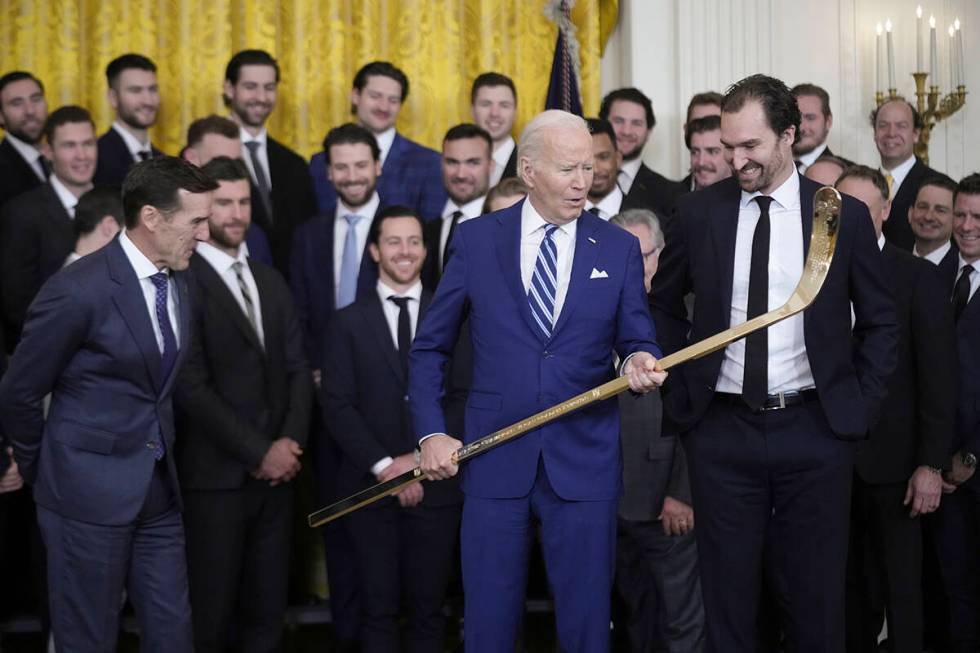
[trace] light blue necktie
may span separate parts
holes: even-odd
[[[359,253],[357,243],[356,226],[363,216],[348,214],[343,216],[347,223],[348,227],[342,254],[339,285],[337,300],[337,309],[341,309],[354,302],[356,295],[359,265]]]
[[[533,317],[546,338],[551,338],[557,289],[557,247],[552,237],[554,232],[558,227],[554,225],[544,226],[545,234],[540,246],[530,286],[528,292],[528,299]]]

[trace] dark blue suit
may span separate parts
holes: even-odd
[[[126,586],[136,607],[147,650],[191,650],[190,625],[180,497],[173,458],[174,422],[171,398],[175,373],[161,378],[161,357],[140,283],[117,238],[110,245],[57,273],[42,288],[28,312],[22,338],[0,387],[0,412],[23,476],[33,487],[48,554],[53,630],[61,650],[114,650],[122,587]],[[170,276],[177,289],[180,342],[189,337],[190,296],[183,272]],[[167,454],[157,463],[153,452],[162,438]],[[52,397],[46,421],[42,412],[42,399],[50,392]],[[178,370],[187,348],[182,346],[173,370]]]
[[[396,133],[392,146],[384,162],[377,189],[384,205],[405,205],[418,211],[421,216],[436,216],[441,214],[447,199],[442,180],[441,157],[438,153]],[[321,152],[312,157],[309,169],[313,182],[320,213],[332,215],[337,203],[336,190],[327,177],[325,153]]]
[[[447,432],[441,400],[446,365],[454,350],[460,326],[468,313],[473,350],[473,377],[466,408],[463,440],[467,443],[613,378],[612,350],[623,358],[639,350],[660,356],[644,294],[641,256],[636,238],[586,212],[578,218],[571,275],[565,302],[549,339],[535,326],[520,273],[521,217],[526,200],[510,208],[462,223],[453,238],[453,255],[413,345],[410,368],[410,397],[417,436]],[[622,481],[617,402],[602,402],[533,431],[470,462],[461,470],[465,498],[462,532],[463,573],[466,596],[466,650],[504,651],[512,648],[522,609],[526,577],[530,514],[541,520],[543,548],[555,599],[559,636],[564,649],[600,651],[608,647],[609,604],[615,541],[615,512]],[[608,276],[594,279],[593,270],[605,271]]]
[[[708,636],[708,651],[758,651],[756,624],[764,548],[775,571],[776,592],[786,601],[789,619],[784,627],[794,651],[841,651],[844,645],[844,581],[854,440],[863,439],[874,422],[895,365],[899,330],[867,207],[844,195],[836,252],[820,294],[803,315],[805,345],[818,399],[775,411],[753,413],[739,400],[730,405],[714,393],[724,354],[723,350],[673,369],[664,389],[665,432],[683,433],[697,515],[697,536]],[[667,350],[700,340],[730,327],[735,249],[741,191],[734,177],[681,197],[670,225],[650,303]],[[812,231],[813,196],[820,185],[800,176],[800,206],[805,256]],[[689,323],[683,298],[694,292],[693,318]]]

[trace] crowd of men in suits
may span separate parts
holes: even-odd
[[[280,67],[264,50],[243,50],[229,60],[222,92],[229,114],[195,119],[179,157],[167,157],[148,140],[160,106],[156,65],[138,53],[119,56],[105,70],[114,123],[99,137],[88,110],[71,104],[48,111],[42,80],[21,70],[0,76],[0,332],[10,365],[0,386],[0,552],[6,609],[38,608],[60,650],[112,650],[125,588],[148,646],[169,650],[278,650],[286,607],[296,477],[305,464],[314,468],[316,503],[326,504],[419,466],[440,483],[419,484],[323,528],[335,645],[342,651],[444,650],[446,589],[457,574],[461,530],[468,631],[490,651],[521,630],[521,619],[496,600],[504,578],[473,573],[479,542],[507,547],[534,534],[495,533],[503,480],[528,486],[555,595],[559,637],[568,650],[601,650],[603,612],[575,592],[614,587],[616,638],[635,651],[876,651],[885,620],[892,651],[975,651],[980,642],[976,457],[980,452],[977,330],[980,317],[980,175],[954,181],[913,156],[922,118],[903,98],[882,103],[871,118],[879,165],[857,166],[826,148],[833,121],[827,91],[758,76],[691,99],[684,126],[691,173],[677,183],[650,169],[641,158],[656,122],[651,100],[637,88],[616,89],[604,97],[598,116],[581,124],[547,116],[514,141],[517,89],[503,73],[487,72],[472,81],[472,121],[449,128],[438,153],[404,137],[394,127],[410,81],[394,64],[377,60],[362,67],[351,82],[352,121],[332,128],[310,162],[269,135],[264,124],[276,106]],[[618,448],[586,451],[579,467],[598,465],[586,488],[562,475],[570,463],[533,437],[497,452],[459,481],[441,452],[500,426],[498,418],[567,398],[558,361],[586,342],[558,332],[578,301],[625,312],[641,277],[650,305],[616,323],[631,339],[587,342],[610,354],[586,369],[596,379],[612,369],[614,346],[624,373],[639,374],[640,356],[666,354],[778,306],[796,284],[807,248],[814,191],[826,183],[846,194],[837,253],[823,291],[808,312],[672,373],[663,391],[619,397],[621,464],[598,464]],[[571,237],[615,243],[592,267],[592,280],[626,265],[633,278],[620,293],[564,294],[577,283],[563,229],[531,237],[523,291],[539,293],[526,317],[507,324],[492,282],[503,242],[521,255],[501,276],[520,284],[528,235],[498,236],[486,214],[516,225],[543,218],[530,205],[562,190],[532,164],[534,156],[583,145],[587,161],[569,165],[589,179],[567,220],[578,224]],[[597,510],[614,493],[610,578],[594,577],[569,558],[551,558],[555,533],[575,528],[545,505],[556,496]],[[521,379],[503,393],[488,369],[524,340],[546,348],[531,361],[513,354]],[[537,366],[557,384],[531,402],[511,396]],[[609,415],[589,413],[581,428],[603,430]],[[582,328],[603,331],[608,324],[582,313]],[[519,554],[484,564],[527,566]],[[604,551],[607,542],[585,538],[582,551]],[[555,268],[542,257],[553,236]],[[519,572],[507,592],[524,595]]]

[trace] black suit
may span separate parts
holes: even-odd
[[[504,168],[501,178],[501,180],[511,177],[517,177],[518,175],[517,169],[518,147],[515,142],[515,146]]]
[[[38,176],[31,165],[24,159],[6,137],[0,144],[0,207],[13,198],[44,183]]]
[[[418,507],[401,508],[393,496],[348,516],[348,526],[355,548],[362,605],[362,650],[386,653],[400,650],[397,623],[401,596],[405,596],[409,619],[405,637],[405,651],[441,651],[444,626],[442,603],[452,563],[462,499],[457,479],[424,484],[424,499]],[[323,413],[331,437],[340,444],[343,455],[337,482],[344,494],[354,493],[377,482],[370,468],[386,456],[396,457],[414,451],[416,444],[408,408],[407,385],[392,335],[376,292],[337,312],[330,323],[323,366]],[[423,290],[419,316],[421,322],[432,295]]]
[[[21,195],[4,207],[0,221],[0,259],[3,318],[8,351],[12,351],[18,342],[28,306],[45,281],[62,267],[67,256],[74,249],[75,239],[71,219],[52,186],[47,183]]]
[[[293,234],[296,227],[316,214],[316,201],[306,161],[298,154],[268,135],[266,140],[269,180],[271,187],[272,216],[270,217],[253,178],[252,189],[252,221],[260,225],[268,236],[276,268],[287,278],[290,274],[289,263]]]
[[[907,251],[911,251],[915,242],[915,237],[907,218],[909,207],[913,205],[918,191],[924,180],[933,176],[943,176],[939,172],[927,166],[916,157],[915,163],[893,196],[889,219],[884,223],[883,232],[889,242]]]
[[[756,614],[763,571],[763,549],[772,559],[778,592],[791,608],[790,646],[806,650],[842,650],[844,643],[844,611],[841,602],[816,598],[843,596],[847,543],[847,513],[853,458],[853,440],[863,438],[875,419],[895,363],[898,329],[867,207],[845,195],[834,259],[819,295],[802,317],[804,342],[816,388],[805,403],[774,411],[752,412],[742,401],[714,393],[725,352],[719,351],[673,370],[664,389],[665,431],[684,433],[697,516],[696,529],[708,635],[708,651],[757,651]],[[737,179],[730,178],[679,199],[676,220],[671,220],[651,303],[659,335],[670,351],[730,327],[736,240],[741,194]],[[813,195],[820,185],[798,175],[804,256],[813,226]],[[684,299],[689,291],[694,293],[693,318],[688,322]],[[853,326],[850,317],[852,303],[857,318]]]
[[[676,201],[684,192],[684,188],[680,183],[672,181],[650,169],[642,163],[628,193],[623,200],[620,210],[639,208],[651,210],[662,217],[671,215]]]
[[[120,188],[127,173],[136,162],[133,156],[122,137],[114,128],[110,128],[107,132],[100,137],[97,144],[98,148],[97,166],[93,182],[99,186],[108,186]],[[151,144],[151,153],[153,157],[161,156],[162,152]]]
[[[944,286],[936,267],[886,242],[882,256],[901,331],[896,370],[890,382],[879,422],[871,429],[868,440],[859,444],[852,498],[847,607],[848,652],[853,653],[875,652],[887,605],[889,613],[889,640],[894,653],[922,652],[922,539],[921,520],[908,517],[911,506],[903,506],[908,480],[918,466],[944,467],[955,423],[955,378],[956,356],[953,325]]]
[[[312,383],[303,351],[302,335],[284,279],[273,269],[251,260],[248,264],[257,285],[264,339],[264,347],[240,305],[216,270],[196,252],[191,260],[199,306],[192,328],[192,347],[176,388],[179,419],[177,462],[184,495],[188,566],[196,651],[225,651],[228,633],[237,613],[241,651],[271,651],[279,648],[287,595],[293,484],[274,486],[251,477],[275,439],[287,436],[305,447],[312,406]]]
[[[421,279],[425,288],[434,293],[441,277],[441,261],[442,255],[440,250],[441,232],[444,220],[440,217],[426,221],[423,231],[423,235],[427,253],[421,274]]]

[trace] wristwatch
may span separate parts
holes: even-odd
[[[977,457],[973,453],[969,452],[960,452],[961,461],[967,468],[971,469],[975,469],[977,464]]]

